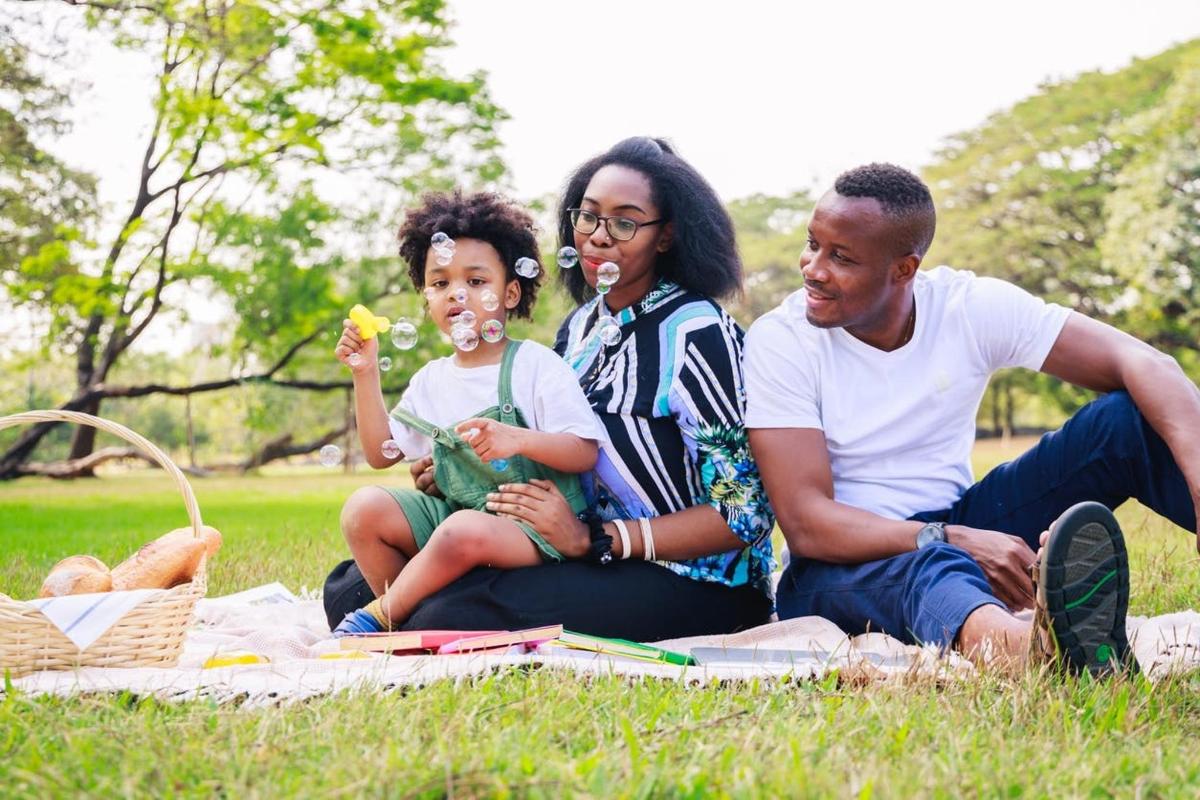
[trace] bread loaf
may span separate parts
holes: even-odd
[[[57,563],[52,569],[41,587],[39,597],[55,597],[68,595],[110,591],[113,587],[113,578],[107,566],[97,558],[90,556],[72,556]]]
[[[221,543],[220,533],[204,525],[201,538],[196,538],[191,528],[181,528],[170,532],[140,548],[135,554],[112,570],[112,582],[114,590],[125,590],[151,588],[166,589],[190,581],[204,556],[216,552]]]

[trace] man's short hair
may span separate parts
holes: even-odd
[[[921,179],[906,169],[887,163],[872,163],[843,172],[835,181],[834,189],[840,196],[872,198],[878,201],[886,215],[896,221],[896,245],[905,254],[911,252],[923,257],[933,241],[936,225],[936,214],[930,191]]]

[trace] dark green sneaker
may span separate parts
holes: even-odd
[[[1129,574],[1127,553],[1121,529],[1111,511],[1099,503],[1085,502],[1071,507],[1052,525],[1036,575],[1036,605],[1034,639],[1045,643],[1044,650],[1052,650],[1061,664],[1072,673],[1079,674],[1086,670],[1094,676],[1107,675],[1120,670],[1137,671],[1126,637],[1126,614],[1129,597]]]

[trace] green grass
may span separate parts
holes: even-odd
[[[687,686],[671,681],[594,680],[530,669],[382,695],[325,697],[293,708],[248,711],[203,702],[171,706],[130,697],[30,698],[12,692],[0,700],[0,796],[455,796],[834,796],[843,797],[1194,796],[1200,768],[1194,754],[1200,723],[1200,677],[1152,687],[1140,680],[1097,683],[1031,674],[1015,680],[995,673],[952,686],[851,687],[829,680],[819,683],[739,683]],[[279,579],[293,588],[319,586],[325,572],[345,552],[337,528],[338,506],[355,487],[378,481],[378,476],[300,473],[247,479],[222,478],[193,481],[205,519],[223,531],[226,545],[210,570],[212,596]],[[163,476],[138,474],[70,485],[31,480],[0,486],[0,590],[18,597],[31,596],[54,560],[88,551],[114,564],[147,539],[187,522],[182,505]],[[1136,507],[1121,509],[1133,563],[1133,613],[1153,614],[1200,605],[1195,540]],[[979,472],[1028,445],[982,444],[976,455]]]

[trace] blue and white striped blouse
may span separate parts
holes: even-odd
[[[770,574],[774,564],[770,537],[775,521],[750,449],[744,424],[745,400],[742,366],[743,331],[731,317],[711,299],[662,280],[643,299],[613,315],[620,327],[621,340],[606,346],[594,324],[605,311],[599,296],[570,314],[559,331],[554,348],[571,365],[602,426],[605,436],[595,473],[583,477],[584,490],[605,520],[664,515],[703,503],[714,506],[746,547],[699,558],[660,564],[683,576],[732,586],[751,585],[771,596]]]

